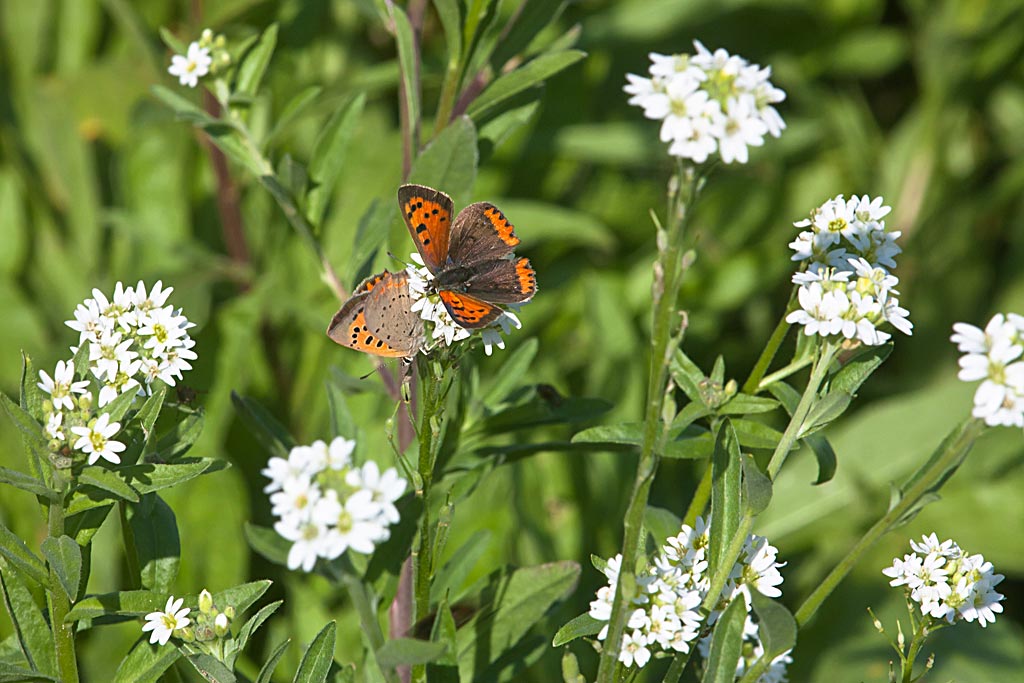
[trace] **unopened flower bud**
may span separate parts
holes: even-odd
[[[198,603],[200,612],[206,614],[211,613],[214,604],[212,594],[207,589],[203,589],[200,594]]]
[[[90,412],[92,407],[93,399],[92,394],[88,392],[78,397],[78,407],[84,412]]]
[[[224,35],[220,34],[215,37],[213,43],[214,47],[218,49],[224,49],[226,46],[226,39]]]
[[[175,635],[180,638],[185,642],[189,642],[190,643],[195,641],[195,633],[192,627],[190,626],[175,631]]]
[[[230,620],[234,620],[236,613],[235,607],[230,605],[224,608],[223,613]]]
[[[229,619],[227,615],[223,613],[221,613],[216,616],[214,623],[214,632],[218,637],[222,637],[229,632]]]
[[[213,42],[214,38],[214,35],[211,29],[207,28],[202,31],[199,43],[201,46],[206,47],[210,46]]]

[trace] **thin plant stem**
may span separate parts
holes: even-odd
[[[664,446],[668,424],[662,415],[671,356],[678,339],[675,333],[678,329],[676,303],[682,272],[682,237],[692,212],[692,205],[698,192],[700,179],[695,170],[680,163],[676,175],[670,184],[668,228],[658,231],[659,254],[654,273],[652,334],[643,440],[631,496],[625,516],[621,567],[606,640],[603,645],[597,678],[597,683],[612,683],[626,620],[627,606],[636,590],[635,571],[636,560],[642,538],[643,520],[649,493]]]
[[[62,683],[76,683],[79,681],[74,636],[74,624],[66,622],[66,617],[70,609],[70,601],[60,581],[55,568],[50,565],[49,574],[49,586],[46,592],[48,598],[51,627],[53,636],[58,676]],[[58,495],[49,501],[48,510],[48,534],[50,538],[59,539],[64,535],[64,510],[63,506],[68,483],[65,471],[54,469],[54,482]]]
[[[811,363],[813,359],[809,357],[805,357],[791,363],[764,377],[759,383],[754,393],[764,390],[772,384],[786,378],[799,371]]]
[[[784,340],[791,325],[785,320],[796,297],[796,288],[794,288],[789,301],[781,317],[749,376],[742,386],[742,393],[756,394],[762,386],[762,380]]]
[[[769,462],[767,472],[768,478],[774,481],[797,439],[805,420],[816,400],[818,391],[827,374],[828,368],[838,352],[838,346],[826,342],[820,350],[806,388]],[[709,589],[702,606],[705,612],[709,612],[714,608],[725,585],[728,575],[739,556],[747,537],[753,526],[754,515],[748,511],[744,515],[728,546],[720,564],[712,577]]]
[[[795,614],[799,626],[806,624],[824,601],[853,568],[863,553],[891,528],[929,492],[947,476],[949,468],[964,455],[985,428],[984,421],[972,419],[959,427],[946,441],[946,447],[939,457],[930,459],[923,467],[919,474],[915,474],[899,502],[872,526],[847,554],[831,571],[821,583],[804,601]]]
[[[688,663],[692,652],[692,647],[690,652],[676,654],[665,675],[662,679],[663,683],[677,683],[683,674]]]

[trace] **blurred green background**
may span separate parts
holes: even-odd
[[[793,457],[759,526],[787,561],[783,601],[794,607],[887,505],[889,482],[907,475],[969,410],[973,388],[956,381],[956,353],[948,338],[954,320],[983,324],[996,310],[1024,311],[1024,2],[813,0],[761,1],[585,0],[571,4],[559,21],[560,33],[575,27],[588,58],[550,81],[536,116],[498,147],[485,146],[471,200],[492,200],[510,216],[538,273],[540,291],[508,345],[538,337],[539,354],[524,381],[552,385],[563,394],[606,398],[615,405],[608,422],[639,419],[644,388],[653,233],[647,210],[661,207],[670,165],[653,124],[624,102],[624,74],[646,72],[648,51],[687,52],[694,37],[773,68],[773,81],[789,94],[780,110],[789,128],[742,167],[718,167],[701,201],[694,226],[698,256],[680,303],[691,313],[685,351],[706,369],[722,353],[729,377],[744,378],[789,296],[791,223],[835,193],[883,195],[893,210],[887,225],[903,231],[899,289],[916,327],[863,389],[853,412],[829,433],[840,459],[836,479],[816,488],[810,454]],[[0,5],[0,390],[16,394],[23,349],[44,369],[67,356],[75,334],[62,324],[93,288],[160,279],[176,288],[170,300],[198,325],[195,370],[185,377],[208,416],[196,453],[230,460],[234,468],[187,484],[168,495],[182,530],[181,594],[269,576],[286,604],[260,642],[267,648],[289,634],[307,642],[329,618],[340,618],[338,658],[356,659],[360,634],[346,599],[321,580],[289,574],[252,554],[242,535],[243,521],[271,521],[259,471],[268,457],[231,408],[232,390],[259,400],[303,442],[329,436],[325,381],[372,371],[368,358],[333,345],[323,332],[338,304],[268,194],[240,169],[235,169],[250,259],[240,264],[226,255],[209,155],[195,132],[147,94],[151,84],[173,85],[158,27],[192,40],[207,25],[238,40],[280,21],[280,42],[252,120],[259,127],[307,85],[325,88],[317,105],[275,139],[271,153],[305,159],[324,119],[358,91],[369,97],[321,235],[331,260],[349,286],[351,245],[359,219],[375,199],[392,208],[401,173],[394,42],[377,23],[367,1],[8,0]],[[903,607],[897,590],[888,588],[879,570],[907,550],[907,536],[934,531],[991,560],[1005,574],[1006,614],[984,632],[971,624],[945,631],[937,642],[936,680],[1008,682],[1024,667],[1024,457],[1022,433],[1004,428],[985,437],[943,493],[943,499],[873,550],[800,638],[790,680],[884,681],[890,654],[864,611],[870,604],[888,626]],[[614,555],[634,464],[630,454],[548,453],[495,470],[456,512],[449,553],[481,526],[493,533],[474,578],[502,564],[574,559],[585,565],[580,588],[545,631],[583,611],[602,579],[587,557]],[[87,681],[104,681],[139,632],[129,624],[84,635],[79,644]],[[360,383],[350,402],[366,433],[363,454],[391,463],[383,426],[390,409],[373,376]],[[696,481],[693,462],[665,462],[651,501],[682,515]],[[45,532],[30,496],[7,488],[0,500],[1,520],[33,544]],[[116,528],[97,536],[91,591],[117,590],[122,567]],[[444,66],[443,35],[431,14],[424,35],[424,100],[432,112]],[[21,468],[20,441],[8,422],[0,421],[0,465]],[[549,649],[528,680],[556,681],[560,653]],[[412,249],[395,211],[388,247],[401,257]],[[481,377],[489,381],[508,349],[480,362]],[[584,642],[572,645],[589,672],[597,661]],[[278,675],[296,668],[297,647]]]

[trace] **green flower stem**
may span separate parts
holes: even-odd
[[[677,683],[683,674],[688,663],[693,650],[692,646],[689,652],[683,653],[679,653],[675,655],[670,666],[662,680],[665,683]]]
[[[612,683],[627,617],[627,607],[636,590],[635,567],[642,537],[644,515],[650,490],[664,446],[668,426],[662,415],[671,356],[678,341],[679,318],[676,303],[683,270],[682,237],[692,211],[692,205],[698,193],[700,179],[696,171],[680,163],[676,175],[670,185],[668,230],[658,230],[659,255],[655,267],[653,288],[653,312],[651,350],[643,440],[631,497],[625,516],[620,575],[609,623],[609,632],[602,649],[596,683]]]
[[[898,503],[873,525],[848,553],[832,570],[821,583],[805,600],[795,614],[799,626],[806,624],[824,601],[850,572],[863,553],[891,528],[929,492],[935,489],[949,474],[949,468],[962,458],[985,428],[984,421],[972,419],[959,426],[945,441],[945,449],[935,458],[930,459],[911,479],[911,483]]]
[[[65,621],[70,608],[70,601],[61,584],[55,569],[51,566],[49,572],[49,585],[46,592],[49,604],[50,621],[54,640],[58,677],[62,683],[77,683],[79,679],[74,637],[74,625]],[[64,500],[67,494],[68,482],[67,475],[63,470],[53,469],[54,487],[59,494],[49,501],[48,510],[48,533],[50,538],[59,539],[64,535]]]
[[[431,497],[434,468],[442,434],[442,419],[443,407],[447,394],[444,368],[436,368],[434,362],[421,355],[418,359],[417,372],[421,389],[419,440],[419,451],[417,470],[420,481],[420,488],[417,492],[423,504],[419,532],[413,552],[413,594],[416,622],[430,615],[430,590],[434,567],[434,522],[431,517]],[[426,664],[420,664],[412,667],[412,681],[426,682]]]
[[[902,683],[911,683],[914,681],[913,674],[914,665],[920,651],[926,640],[926,631],[927,619],[922,619],[915,632],[906,656],[902,658],[901,667],[902,679]]]
[[[839,346],[826,342],[820,350],[806,388],[769,462],[767,472],[768,478],[774,481],[797,439],[806,418],[818,397],[818,391],[827,373],[829,367],[839,350]],[[731,570],[738,558],[748,535],[753,527],[754,515],[748,511],[744,515],[727,548],[721,564],[713,576],[702,607],[705,612],[710,612],[717,603]]]
[[[369,642],[375,659],[378,651],[384,646],[385,640],[377,614],[376,601],[369,588],[364,583],[352,564],[347,554],[343,554],[338,565],[331,564],[333,571],[345,586],[359,617],[362,630]],[[394,668],[379,667],[387,683],[399,683],[398,675]]]
[[[796,297],[797,289],[794,287],[789,301],[780,319],[754,367],[742,388],[742,393],[755,394],[762,388],[762,380],[785,338],[790,326],[786,318]]]
[[[774,383],[782,380],[801,370],[812,362],[814,358],[806,357],[795,361],[766,376],[761,380],[753,393],[759,392],[765,389]]]

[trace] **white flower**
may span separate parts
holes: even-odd
[[[651,655],[650,651],[647,647],[648,643],[647,638],[639,630],[635,630],[631,633],[624,633],[622,640],[622,648],[619,659],[626,667],[632,667],[635,663],[638,668],[642,668],[650,659]]]
[[[167,72],[178,78],[181,85],[196,87],[199,78],[208,74],[212,61],[209,50],[200,46],[198,42],[191,42],[187,49],[186,56],[176,55],[172,56],[172,62]]]
[[[120,457],[118,453],[123,452],[126,448],[125,444],[111,439],[120,429],[121,425],[117,422],[109,423],[110,414],[104,413],[89,426],[83,427],[71,427],[71,432],[80,437],[74,444],[74,448],[88,454],[88,465],[93,464],[102,458],[114,464],[120,464]]]
[[[1004,315],[1000,313],[993,316],[983,331],[976,327],[965,323],[955,323],[951,339],[964,354],[959,360],[960,370],[957,377],[964,381],[983,380],[975,392],[972,416],[986,421],[989,426],[1024,426],[1024,341],[1021,334],[1021,317],[1015,314]]]
[[[38,387],[51,396],[54,409],[59,410],[63,408],[69,410],[75,409],[71,394],[86,394],[89,381],[85,380],[74,382],[75,368],[73,361],[58,361],[52,378],[45,371],[39,370],[39,376],[42,382],[36,383]]]
[[[140,387],[140,383],[134,378],[142,366],[142,362],[138,360],[122,360],[113,375],[108,380],[101,389],[98,397],[99,407],[105,406],[124,393]]]
[[[301,567],[303,571],[310,572],[313,568],[318,557],[322,555],[327,532],[327,526],[313,520],[291,521],[284,519],[274,524],[275,531],[285,539],[293,542],[287,557],[287,565],[289,569],[294,570]]]
[[[362,490],[352,493],[342,505],[334,490],[329,490],[313,509],[313,519],[325,525],[332,525],[327,533],[322,550],[323,556],[332,559],[339,556],[349,548],[364,555],[372,553],[376,543],[387,539],[390,534],[387,528],[378,521],[379,507],[373,500],[373,495],[370,491]]]
[[[717,122],[716,132],[719,139],[720,153],[724,162],[729,163],[736,161],[743,164],[748,161],[748,146],[763,146],[763,138],[768,129],[764,122],[757,118],[752,106],[752,97],[741,97],[730,100],[724,117]]]
[[[398,511],[394,504],[399,499],[406,489],[407,483],[405,479],[401,478],[395,468],[389,468],[381,475],[378,465],[373,461],[368,461],[360,468],[350,470],[346,476],[346,482],[350,485],[370,492],[372,502],[378,506],[380,515],[390,524],[396,524],[400,519]]]
[[[154,309],[143,315],[140,320],[140,326],[137,332],[140,337],[148,337],[143,344],[144,348],[149,349],[154,356],[159,356],[165,353],[169,347],[179,346],[186,335],[186,329],[191,326],[187,319],[177,314],[171,306],[166,307]]]
[[[97,302],[92,299],[88,299],[82,303],[78,305],[74,313],[75,319],[64,323],[69,327],[80,332],[79,345],[88,341],[96,341],[104,332],[112,330],[113,326],[110,320],[102,316]]]
[[[53,439],[64,440],[65,436],[62,430],[62,424],[64,415],[60,412],[55,412],[50,414],[47,420],[47,424],[45,430],[48,436]]]
[[[777,587],[783,582],[783,578],[777,569],[785,565],[777,562],[778,549],[770,545],[765,537],[752,535],[745,544],[741,559],[743,567],[740,576],[745,586],[749,586],[768,597],[776,598],[781,596],[781,590]]]
[[[332,440],[328,449],[327,458],[325,463],[325,467],[335,470],[341,470],[351,465],[351,456],[355,447],[355,441],[338,436]]]
[[[190,612],[190,608],[182,608],[183,598],[175,600],[173,596],[169,596],[163,611],[158,611],[147,614],[145,618],[146,622],[142,627],[143,632],[152,631],[150,638],[150,644],[166,645],[174,632],[188,626],[192,622],[187,616]]]
[[[310,517],[315,506],[322,494],[320,487],[309,476],[301,475],[286,480],[281,484],[281,489],[270,496],[273,514],[287,520],[304,520]]]
[[[133,291],[133,301],[136,308],[140,311],[145,313],[151,310],[163,307],[174,287],[163,288],[162,281],[158,280],[149,291],[147,295],[147,289],[143,281],[139,280]]]

